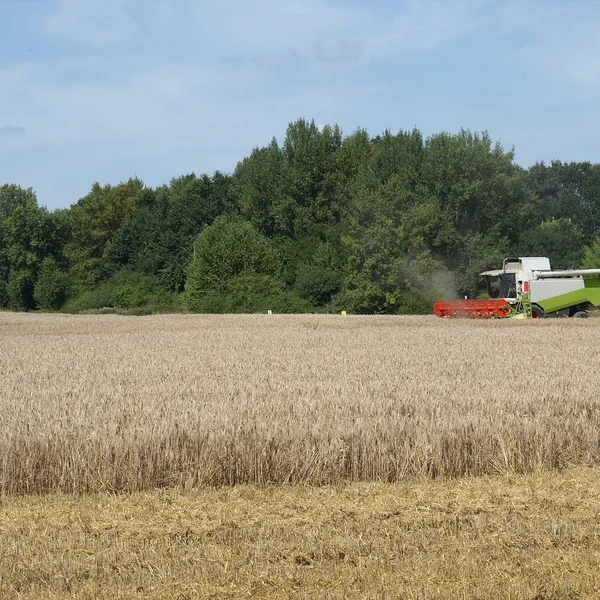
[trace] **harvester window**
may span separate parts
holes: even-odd
[[[494,299],[499,298],[516,298],[516,275],[513,273],[503,273],[503,274],[486,277],[489,297]]]
[[[504,295],[501,297],[506,298],[516,298],[516,274],[512,273],[506,273],[499,276]]]
[[[500,282],[498,276],[487,276],[486,278],[487,282],[488,292],[489,297],[495,299],[500,297]]]

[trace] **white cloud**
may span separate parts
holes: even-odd
[[[150,66],[111,81],[95,82],[72,79],[66,82],[51,75],[73,67],[70,60],[52,63],[42,63],[34,67],[19,67],[0,73],[2,93],[21,100],[11,106],[10,118],[14,122],[26,122],[29,134],[21,143],[34,147],[86,143],[92,146],[98,142],[111,141],[120,147],[143,154],[161,152],[188,144],[211,145],[218,141],[252,146],[260,140],[259,129],[265,126],[263,118],[275,119],[293,105],[294,94],[286,90],[263,98],[261,66],[250,63],[231,65],[225,70],[216,65],[197,63],[172,63],[161,66]]]
[[[136,24],[126,11],[128,0],[58,0],[55,11],[44,21],[44,32],[48,35],[58,36],[79,42],[99,46],[120,42],[132,36],[136,30]]]

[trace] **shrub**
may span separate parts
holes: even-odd
[[[33,294],[37,307],[44,310],[56,310],[60,308],[65,301],[67,289],[67,275],[61,270],[53,257],[48,257],[42,262],[34,288]]]
[[[342,277],[340,272],[323,266],[304,266],[299,271],[296,279],[295,288],[301,297],[316,305],[324,305],[330,302],[333,296],[339,291],[342,281]]]
[[[9,300],[7,290],[7,286],[6,282],[0,279],[0,308],[5,308],[8,306]]]
[[[8,306],[13,310],[30,310],[35,308],[35,301],[33,295],[34,283],[35,279],[31,270],[27,269],[21,269],[17,270],[13,269],[10,273],[6,289],[8,300]]]
[[[185,299],[189,309],[195,312],[255,312],[263,309],[268,298],[282,292],[282,285],[274,276],[277,262],[275,253],[268,240],[255,229],[251,223],[231,217],[219,217],[211,226],[207,227],[198,235],[195,246],[194,257],[189,267],[185,293]]]
[[[145,275],[128,269],[124,269],[116,274],[109,280],[92,289],[82,289],[76,290],[71,299],[64,307],[65,312],[75,313],[103,308],[126,309],[133,309],[146,308],[151,312],[158,310],[166,310],[177,305],[177,295],[165,289],[160,285],[158,278],[152,275]]]

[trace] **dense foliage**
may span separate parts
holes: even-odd
[[[437,298],[481,294],[478,272],[499,266],[506,255],[548,255],[556,268],[600,267],[600,163],[538,163],[527,170],[514,163],[514,156],[486,135],[463,130],[456,134],[441,133],[424,140],[419,130],[384,133],[373,138],[360,129],[345,138],[338,127],[321,127],[301,119],[289,125],[283,145],[274,140],[242,160],[232,174],[185,175],[153,190],[136,178],[115,186],[94,184],[91,191],[68,209],[51,211],[38,204],[34,191],[10,184],[0,186],[0,308],[79,311],[95,309],[168,310],[183,308],[203,312],[292,312],[345,310],[360,313],[428,313]]]

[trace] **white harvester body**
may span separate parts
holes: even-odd
[[[600,305],[600,269],[570,270],[551,271],[550,260],[546,257],[519,257],[505,259],[501,270],[487,271],[480,274],[486,281],[490,298],[505,299],[519,314],[521,308],[531,306],[533,317],[550,316],[587,316],[587,310]]]

